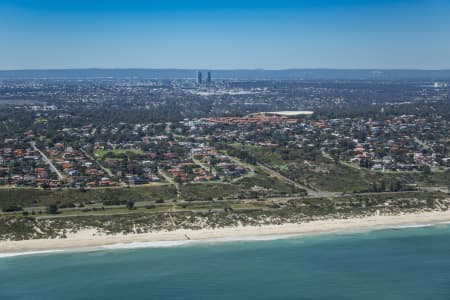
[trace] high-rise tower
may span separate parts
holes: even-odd
[[[198,70],[197,75],[196,81],[197,85],[201,85],[202,83],[202,74],[200,70],[199,72]]]
[[[206,82],[208,85],[211,84],[212,80],[211,73],[209,70],[207,73],[207,77]]]

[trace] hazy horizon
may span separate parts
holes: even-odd
[[[6,69],[0,69],[0,72],[30,71],[59,71],[82,70],[169,70],[192,71],[276,71],[297,71],[295,70],[304,71],[344,71],[433,71],[450,71],[450,67],[446,68],[368,68],[337,68],[317,67],[303,68],[299,67],[283,68],[233,68],[211,68],[185,67],[181,68],[173,67],[86,67],[48,68],[42,67],[44,68],[28,68]]]
[[[125,79],[129,78],[150,79],[196,79],[197,71],[206,72],[211,72],[213,79],[261,80],[425,80],[429,81],[450,80],[450,70],[390,69],[327,69],[323,68],[315,69],[282,69],[278,70],[260,69],[185,69],[167,68],[163,69],[147,68],[122,68],[118,69],[100,68],[77,69],[44,69],[0,71],[0,79],[95,79],[108,78]]]

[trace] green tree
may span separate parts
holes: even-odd
[[[55,204],[50,204],[48,207],[48,213],[53,214],[57,214],[58,212],[58,206]]]
[[[126,205],[127,209],[131,210],[135,208],[135,204],[134,201],[130,201],[132,200],[128,201],[127,201]]]

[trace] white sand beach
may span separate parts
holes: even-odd
[[[216,229],[186,230],[163,231],[139,234],[131,234],[101,235],[94,229],[86,229],[73,234],[69,234],[66,239],[40,239],[16,241],[0,241],[0,254],[8,256],[18,253],[23,254],[29,252],[43,251],[88,249],[93,248],[126,248],[177,245],[202,241],[222,241],[256,239],[274,239],[287,236],[347,232],[367,231],[384,228],[430,225],[444,223],[450,223],[450,211],[428,212],[387,216],[386,215],[347,219],[335,219],[312,221],[307,223],[258,226],[251,226],[229,227]]]

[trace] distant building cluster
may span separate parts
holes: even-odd
[[[200,85],[205,84],[210,85],[212,83],[212,79],[211,72],[209,71],[207,72],[207,76],[205,81],[203,81],[203,76],[201,71],[198,71],[197,74],[196,81],[197,85]]]
[[[434,88],[444,88],[448,87],[448,84],[444,82],[434,82]]]

